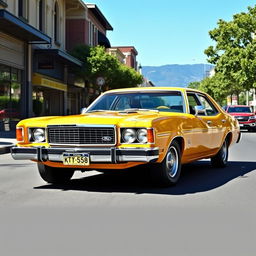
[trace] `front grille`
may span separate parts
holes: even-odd
[[[250,120],[249,119],[249,117],[247,116],[238,116],[234,117],[239,121],[243,121],[242,122]]]
[[[115,145],[116,138],[115,137],[115,127],[88,127],[72,126],[66,125],[68,126],[48,126],[48,142],[51,144],[75,145]]]

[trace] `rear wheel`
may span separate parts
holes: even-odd
[[[153,181],[162,186],[168,186],[176,184],[180,176],[181,170],[181,158],[180,147],[179,145],[175,140],[170,146],[167,153],[165,158],[164,159],[161,163],[151,165],[150,170],[151,177]]]
[[[215,167],[222,167],[220,168],[226,167],[228,160],[228,141],[226,138],[221,148],[217,154],[213,157],[211,159],[211,164]]]
[[[43,180],[49,183],[56,184],[60,184],[68,182],[70,180],[74,173],[74,171],[73,169],[65,168],[58,168],[47,166],[41,163],[38,163],[38,170],[40,175]]]

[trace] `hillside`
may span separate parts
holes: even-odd
[[[210,69],[212,69],[212,66],[207,64],[200,64],[182,65],[172,64],[174,65],[154,66],[143,66],[142,70],[143,76],[150,80],[154,83],[155,86],[170,86],[183,87],[187,87],[190,82],[203,80],[202,79],[206,76]]]

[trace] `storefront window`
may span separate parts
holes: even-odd
[[[20,110],[21,92],[21,81],[22,71],[14,68],[9,67],[4,65],[0,65],[0,129],[5,131],[14,130],[17,122],[20,120],[21,116]]]
[[[33,86],[33,115],[37,117],[38,116],[60,115],[63,115],[63,109],[64,95],[63,91],[51,89],[46,87],[37,86]]]

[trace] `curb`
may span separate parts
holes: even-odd
[[[14,143],[6,142],[0,142],[0,155],[3,154],[5,154],[10,153],[10,149],[14,146],[16,145]]]

